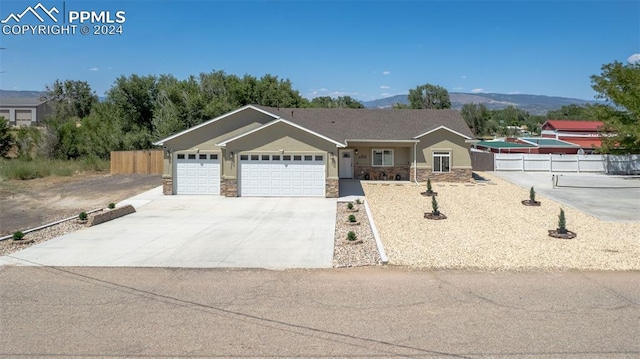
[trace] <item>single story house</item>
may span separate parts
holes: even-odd
[[[473,135],[457,110],[411,110],[280,108],[248,105],[163,139],[154,144],[164,148],[163,193],[168,194],[219,194],[227,196],[303,196],[338,197],[340,178],[423,181],[429,178],[436,181],[471,181],[470,144],[474,142]]]
[[[4,97],[0,99],[0,117],[4,117],[8,121],[10,126],[29,126],[41,123],[45,117],[52,113],[52,108],[48,103],[37,98],[30,97],[28,98],[18,98]]]

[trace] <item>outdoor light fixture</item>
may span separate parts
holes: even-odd
[[[358,153],[358,149],[355,149],[355,154],[357,157]]]
[[[234,153],[232,150],[230,153],[230,159],[232,159],[234,155]]]

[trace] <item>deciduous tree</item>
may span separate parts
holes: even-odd
[[[597,116],[605,123],[604,130],[611,131],[615,135],[604,137],[601,152],[606,153],[616,152],[629,153],[640,153],[640,63],[633,63],[623,64],[616,61],[612,63],[603,65],[601,74],[591,76],[592,87],[597,93],[596,98],[603,99],[613,106],[598,107]]]
[[[447,109],[451,107],[451,104],[449,94],[447,90],[441,86],[429,84],[425,84],[409,90],[408,100],[409,100],[411,108],[416,109]]]

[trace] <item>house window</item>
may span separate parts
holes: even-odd
[[[393,150],[389,149],[375,149],[371,152],[373,153],[372,160],[372,166],[393,166]]]
[[[279,161],[280,159],[280,155],[273,155],[272,158],[274,161]]]
[[[196,155],[194,154],[188,154],[188,159],[190,160],[194,160],[196,159]]]
[[[185,155],[183,154],[178,154],[177,157],[177,159],[185,159]]]
[[[440,151],[434,151],[433,154],[433,172],[450,172],[450,152]]]
[[[240,158],[240,160],[245,161],[243,160],[248,160],[249,156],[247,155],[241,155]]]

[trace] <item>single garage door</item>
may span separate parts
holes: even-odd
[[[261,154],[259,155],[240,155],[240,196],[280,196],[325,197],[325,155],[275,155]]]
[[[176,194],[220,194],[220,162],[218,154],[177,154],[176,159]]]

